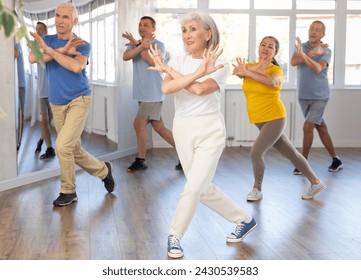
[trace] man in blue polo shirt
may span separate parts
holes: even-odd
[[[57,132],[56,151],[59,159],[60,167],[60,179],[61,185],[59,197],[53,201],[53,206],[63,206],[68,205],[78,200],[76,192],[75,173],[75,164],[77,164],[90,174],[99,177],[104,182],[104,186],[108,192],[114,192],[115,184],[112,175],[112,166],[110,162],[104,162],[99,160],[84,150],[81,146],[81,137],[91,103],[91,92],[85,69],[90,51],[90,44],[75,35],[72,30],[74,26],[78,23],[78,14],[75,5],[70,3],[63,3],[58,5],[55,11],[55,24],[57,33],[54,35],[46,35],[41,37],[35,33],[31,32],[31,34],[43,50],[49,84],[49,99],[53,115],[55,126]],[[30,64],[38,62],[32,52],[29,57]]]
[[[337,155],[327,127],[323,117],[326,106],[330,97],[330,89],[327,74],[332,53],[328,46],[321,41],[325,34],[325,26],[323,22],[319,21],[314,21],[310,26],[308,34],[310,39],[303,44],[298,37],[296,49],[291,59],[291,66],[297,66],[297,88],[299,103],[305,119],[303,130],[304,131],[303,142],[303,148],[302,153],[305,158],[308,157],[313,141],[313,129],[316,128],[322,142],[332,158],[332,162],[328,169],[331,172],[336,172],[343,168],[343,164]],[[296,175],[301,175],[301,172],[295,168],[293,172]]]

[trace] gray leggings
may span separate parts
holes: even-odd
[[[265,167],[265,162],[264,157],[266,153],[272,146],[278,150],[283,156],[290,160],[297,169],[302,172],[309,181],[316,177],[307,160],[297,150],[292,144],[284,132],[283,133],[286,122],[285,118],[279,119],[263,123],[259,123],[255,124],[258,128],[260,132],[251,150],[251,155],[254,177],[254,187],[261,189]]]

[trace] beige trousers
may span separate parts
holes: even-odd
[[[86,121],[91,102],[91,96],[81,96],[64,105],[59,105],[51,104],[55,126],[57,132],[56,151],[59,160],[60,168],[60,177],[61,187],[60,192],[65,194],[74,193],[76,188],[75,169],[75,164],[79,165],[79,166],[90,174],[98,177],[103,180],[108,173],[108,169],[103,161],[99,160],[84,150],[81,146],[81,137]]]

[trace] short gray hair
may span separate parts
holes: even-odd
[[[55,13],[59,7],[71,7],[73,9],[72,14],[73,20],[77,18],[78,18],[78,11],[76,7],[73,3],[65,2],[67,3],[60,3],[56,8]]]
[[[209,29],[211,32],[211,39],[208,41],[207,48],[211,45],[215,46],[219,45],[220,40],[220,36],[218,28],[215,22],[211,16],[205,13],[198,12],[194,12],[186,15],[185,16],[182,20],[182,26],[185,22],[189,22],[193,20],[194,20],[200,24],[204,30],[208,31]]]

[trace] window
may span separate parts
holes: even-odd
[[[228,84],[239,84],[241,80],[237,77],[231,75],[233,68],[231,64],[236,62],[236,57],[246,58],[248,61],[249,47],[249,16],[245,14],[211,14],[218,27],[220,34],[220,47],[223,48],[223,52],[221,58],[229,63],[230,63],[230,75],[228,79]]]
[[[277,9],[275,10],[284,9],[291,9],[292,7],[292,1],[286,0],[271,0],[273,1],[265,0],[254,0],[255,9],[268,9],[272,10]]]
[[[184,0],[180,1],[168,0],[158,0],[158,8],[174,8],[179,9],[183,8],[184,9],[197,8],[197,0]]]
[[[288,77],[289,69],[289,57],[290,59],[289,50],[289,16],[256,16],[256,48],[265,36],[271,36],[275,37],[279,41],[280,47],[278,54],[276,55],[276,59],[279,64],[283,70],[283,83],[288,83],[289,81]],[[255,57],[257,57],[257,53],[254,53]]]
[[[249,9],[250,5],[250,4],[249,0],[236,1],[232,0],[221,0],[223,1],[215,0],[209,0],[209,8],[212,9]]]
[[[361,14],[347,15],[346,38],[346,44],[345,65],[346,69],[345,70],[345,84],[350,85],[361,85],[361,54],[359,46],[359,38],[354,34],[358,34],[361,29]]]
[[[235,61],[236,57],[245,57],[251,62],[257,59],[257,50],[260,40],[267,35],[272,35],[280,41],[280,50],[276,58],[284,71],[284,86],[292,87],[296,86],[296,67],[290,67],[289,62],[294,51],[296,35],[304,42],[308,40],[308,29],[313,20],[322,20],[326,26],[326,34],[322,41],[328,44],[332,51],[332,55],[328,77],[330,84],[338,87],[353,86],[361,87],[361,55],[357,48],[357,35],[361,27],[361,0],[355,0],[244,0],[240,1],[228,0],[188,0],[182,1],[158,0],[157,12],[158,20],[157,38],[163,41],[173,55],[183,51],[180,32],[180,20],[186,13],[191,12],[196,8],[212,15],[221,33],[221,45],[224,50],[221,58],[231,63]],[[239,84],[239,80],[231,76],[228,80],[229,84]]]
[[[345,1],[343,0],[296,0],[296,5],[297,9],[307,9],[320,10],[327,9],[334,10],[336,6],[336,1]]]
[[[322,21],[326,25],[325,37],[321,40],[328,44],[332,52],[331,62],[329,66],[328,77],[330,84],[333,84],[334,72],[334,62],[333,64],[335,54],[334,51],[334,32],[335,34],[334,23],[335,25],[334,15],[328,15],[326,14],[318,16],[312,15],[302,15],[298,14],[296,21],[296,35],[300,38],[302,42],[306,42],[308,39],[308,33],[309,27],[313,21],[318,20]]]
[[[350,10],[360,10],[361,8],[361,2],[360,0],[356,0],[350,1],[351,0],[347,1],[347,9]]]

